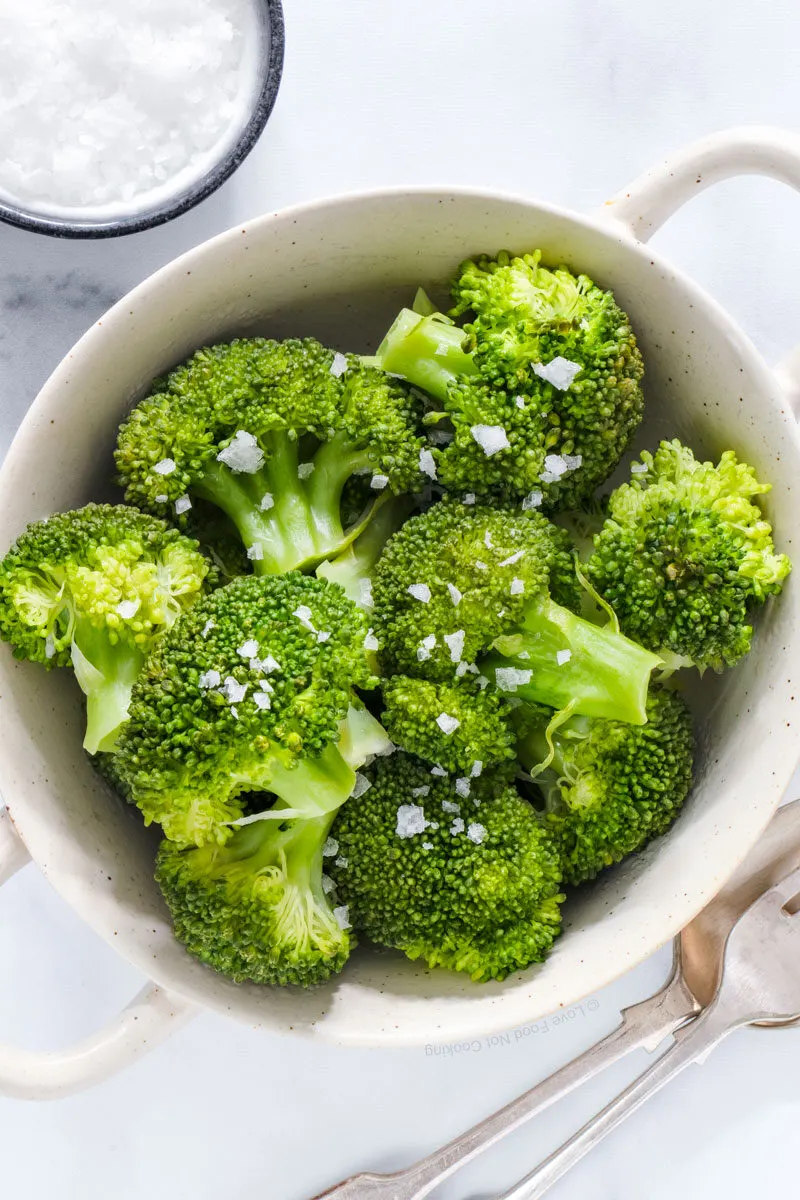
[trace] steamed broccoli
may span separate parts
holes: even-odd
[[[676,440],[662,443],[654,455],[643,451],[639,462],[632,465],[632,481],[617,488],[610,497],[607,521],[594,539],[594,549],[585,570],[596,589],[614,609],[624,632],[674,663],[720,670],[739,661],[749,651],[752,633],[749,613],[770,595],[778,594],[792,567],[787,556],[775,552],[770,525],[752,498],[769,490],[771,485],[758,482],[753,468],[738,461],[733,450],[724,451],[718,464],[696,460],[691,450]]]
[[[450,683],[434,682],[402,676],[396,676],[382,682],[384,709],[381,715],[383,725],[394,742],[414,755],[460,776],[474,777],[481,774],[483,768],[511,762],[515,756],[515,737],[510,721],[510,709],[504,699],[491,689],[481,690],[473,680],[462,679]]]
[[[375,570],[375,623],[385,674],[401,673],[442,681],[459,677],[476,664],[484,679],[521,699],[580,714],[642,723],[646,719],[644,706],[651,672],[662,661],[608,626],[600,627],[582,618],[563,603],[579,608],[578,586],[567,534],[535,512],[517,512],[479,504],[467,505],[450,498],[411,518],[390,541]]]
[[[653,685],[647,700],[647,723],[640,727],[616,721],[573,717],[555,729],[550,711],[523,706],[514,712],[520,733],[519,752],[520,762],[534,774],[553,832],[557,835],[561,848],[565,883],[578,884],[644,846],[648,841],[665,833],[675,819],[692,785],[693,737],[690,714],[681,696]]]
[[[323,854],[336,811],[311,819],[265,820],[240,828],[223,847],[215,843],[186,848],[164,839],[158,855],[156,877],[170,909],[176,936],[193,956],[237,982],[248,980],[263,984],[308,986],[322,982],[342,968],[355,942],[344,907],[334,907],[324,889]],[[278,817],[283,803],[278,802],[275,813]]]
[[[208,561],[199,551],[198,544],[155,518],[125,506],[92,505],[31,524],[13,545],[0,564],[0,637],[11,644],[15,656],[51,667],[71,666],[87,700],[87,718],[84,746],[90,753],[111,750],[127,715],[132,688],[150,649],[216,579]]]
[[[563,267],[551,272],[540,265],[539,251],[516,258],[503,253],[463,263],[451,287],[455,304],[449,316],[402,311],[371,361],[425,389],[437,402],[455,437],[435,454],[439,477],[447,488],[519,498],[529,495],[549,510],[573,506],[586,498],[611,474],[627,448],[642,416],[642,361],[628,317],[615,303],[613,295]],[[452,322],[467,316],[463,329]]]
[[[475,981],[499,980],[545,957],[560,930],[560,866],[555,840],[532,808],[508,783],[487,773],[471,781],[468,799],[414,758],[399,751],[390,758],[378,760],[368,773],[372,786],[341,809],[332,831],[338,845],[338,856],[330,870],[354,927],[379,944],[400,949],[410,958],[468,973]]]
[[[420,484],[420,456],[426,444],[416,428],[420,403],[407,385],[308,339],[279,342],[253,338],[205,348],[154,384],[151,394],[137,405],[120,431],[115,461],[129,501],[161,515],[175,514],[181,522],[196,497],[218,506],[235,524],[256,574],[280,573],[299,567],[310,567],[342,550],[369,522],[370,508],[349,528],[343,527],[342,490],[356,472],[369,474],[373,499],[385,488],[397,494],[415,490]]]
[[[231,836],[231,823],[243,818],[248,793],[269,791],[285,802],[266,818],[323,817],[349,797],[357,781],[354,771],[369,755],[389,749],[389,739],[352,690],[375,685],[364,646],[367,629],[363,614],[334,584],[293,573],[275,577],[242,577],[221,588],[189,612],[155,647],[134,687],[129,720],[117,747],[118,770],[148,822],[159,821],[170,839],[181,844],[221,843]]]

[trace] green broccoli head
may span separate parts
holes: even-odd
[[[434,452],[439,478],[448,489],[498,494],[512,500],[526,497],[548,511],[572,507],[586,499],[610,475],[626,450],[642,416],[642,359],[628,318],[609,293],[563,267],[551,272],[540,265],[540,251],[515,258],[505,252],[463,263],[451,287],[455,304],[450,314],[401,312],[373,360],[427,391],[439,405],[438,417],[448,419],[453,440]],[[463,328],[452,322],[467,316]]]
[[[410,958],[468,973],[475,981],[499,980],[545,957],[560,930],[560,864],[555,840],[529,804],[503,779],[488,773],[470,781],[469,797],[455,791],[451,781],[433,774],[418,760],[399,751],[390,758],[378,760],[370,772],[371,788],[342,808],[331,832],[338,843],[338,856],[330,870],[354,927],[380,944],[400,949]]]
[[[484,768],[512,762],[515,756],[515,739],[510,721],[510,709],[506,701],[493,690],[480,688],[472,679],[465,678],[453,683],[434,682],[396,675],[382,683],[384,710],[381,717],[383,725],[394,742],[410,753],[457,775],[471,777],[479,776]]]
[[[158,519],[125,506],[93,504],[31,524],[12,546],[0,564],[0,637],[12,645],[15,656],[50,667],[71,665],[87,700],[87,725],[84,745],[90,753],[111,749],[127,714],[132,685],[153,645],[200,596],[216,582],[216,574],[196,543]]]
[[[257,574],[280,573],[317,562],[344,549],[369,520],[369,511],[353,526],[345,528],[342,494],[354,474],[365,472],[371,479],[373,497],[386,488],[397,494],[416,489],[421,479],[420,456],[426,444],[417,427],[422,404],[409,386],[361,363],[356,357],[335,354],[311,338],[281,342],[247,338],[203,349],[154,385],[120,429],[115,462],[128,499],[142,508],[186,522],[196,498],[212,503],[231,519]]]
[[[775,552],[771,527],[753,497],[768,491],[771,485],[759,482],[752,467],[738,461],[734,450],[724,452],[718,464],[696,460],[691,450],[676,441],[662,442],[654,456],[645,451],[632,467],[632,479],[611,493],[607,520],[594,539],[594,550],[585,567],[591,582],[615,611],[624,632],[673,661],[719,670],[735,664],[749,651],[752,633],[750,611],[781,590],[792,566],[787,556]]]
[[[678,814],[692,784],[694,743],[690,713],[680,695],[653,685],[647,700],[647,724],[637,726],[615,721],[574,717],[557,728],[549,728],[553,714],[524,706],[514,712],[520,734],[519,755],[523,765],[537,774],[536,782],[542,794],[550,826],[560,841],[565,882],[576,885],[593,878],[602,870],[618,862],[668,830]]]
[[[373,588],[375,625],[385,674],[404,674],[443,682],[464,676],[476,665],[481,686],[490,681],[502,692],[514,693],[516,698],[578,713],[642,723],[650,673],[662,660],[618,633],[613,626],[603,628],[575,614],[580,598],[568,535],[539,514],[477,504],[464,504],[449,498],[410,519],[390,541],[376,567]]]
[[[407,522],[390,540],[375,569],[373,589],[375,622],[386,672],[446,680],[462,675],[499,633],[521,622],[529,598],[552,592],[562,602],[576,608],[581,600],[568,536],[535,511],[519,512],[474,502],[470,505],[448,497]]]
[[[333,816],[283,822],[263,820],[239,829],[225,845],[212,844],[186,848],[164,839],[159,851],[155,875],[171,912],[175,933],[190,953],[215,970],[238,982],[251,981],[259,984],[311,986],[322,982],[342,968],[355,942],[344,907],[333,907],[325,890],[323,852]]]
[[[325,815],[349,796],[356,782],[354,767],[360,765],[336,746],[345,736],[353,712],[363,710],[352,689],[375,686],[364,646],[367,630],[363,614],[334,584],[293,573],[284,576],[239,578],[212,594],[188,613],[155,647],[134,687],[129,720],[117,747],[120,773],[148,822],[159,821],[170,839],[183,845],[227,840],[232,823],[244,815],[247,793],[269,791],[287,801],[281,817]]]

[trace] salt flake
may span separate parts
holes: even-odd
[[[497,687],[504,691],[514,691],[520,686],[528,685],[532,677],[532,670],[519,669],[511,667],[506,668],[498,667],[495,671],[495,676]]]
[[[567,649],[556,651],[556,660],[559,665],[563,665],[571,660],[572,654],[571,650]]]
[[[256,439],[253,435],[243,430],[238,430],[229,445],[218,453],[217,460],[228,466],[235,473],[252,474],[260,470],[264,463],[265,456]]]
[[[504,426],[475,425],[470,428],[470,434],[488,458],[502,450],[509,448],[510,444]]]
[[[408,593],[414,598],[423,603],[428,603],[431,598],[431,594],[430,587],[426,584],[411,584],[407,589]]]
[[[153,471],[160,476],[166,476],[174,472],[176,468],[176,462],[171,458],[165,458],[154,464]]]
[[[538,363],[533,366],[533,370],[536,375],[552,385],[559,390],[563,391],[568,390],[577,375],[582,369],[581,365],[571,361],[561,356],[557,356],[546,364]]]
[[[396,832],[397,836],[404,839],[412,837],[425,831],[428,825],[422,806],[411,804],[398,806],[396,817]]]
[[[443,712],[436,718],[436,722],[439,727],[446,736],[451,736],[460,725],[460,720]]]

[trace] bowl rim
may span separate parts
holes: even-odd
[[[185,214],[215,192],[238,168],[254,147],[266,126],[275,104],[282,79],[285,49],[285,22],[281,0],[255,0],[265,13],[269,37],[269,47],[263,81],[249,118],[237,141],[204,175],[177,195],[140,214],[98,221],[58,217],[32,211],[0,197],[0,221],[24,230],[59,238],[78,239],[101,239],[142,232]]]
[[[340,1009],[349,1006],[349,982],[341,976],[333,980],[322,1018],[308,1024],[300,1017],[288,1026],[280,1012],[263,1005],[257,1015],[246,1001],[240,1009],[226,997],[203,985],[194,972],[177,978],[171,964],[149,954],[147,946],[135,947],[110,936],[102,904],[91,906],[82,892],[84,884],[50,856],[42,858],[43,831],[22,795],[7,795],[8,811],[26,845],[31,834],[32,857],[62,897],[119,953],[163,988],[209,1010],[273,1032],[298,1034],[344,1045],[381,1046],[419,1046],[430,1035],[442,1043],[500,1032],[578,1001],[621,976],[658,950],[704,907],[743,860],[779,804],[794,769],[800,726],[791,732],[795,749],[791,762],[781,761],[770,774],[755,810],[738,823],[742,831],[727,848],[726,857],[706,872],[702,883],[675,899],[660,923],[656,939],[639,939],[604,969],[602,979],[582,978],[568,998],[563,1000],[543,989],[532,1004],[526,985],[494,996],[484,992],[486,1002],[467,1012],[447,1013],[449,1028],[436,1025],[433,1015],[420,1032],[405,1009],[394,1027],[377,1027],[371,1013],[358,1033],[340,1020]],[[731,351],[747,357],[759,382],[762,394],[782,424],[796,456],[800,454],[800,432],[787,404],[782,404],[773,370],[735,318],[693,278],[654,248],[628,235],[613,222],[534,197],[489,188],[427,184],[406,186],[400,185],[340,193],[256,215],[192,247],[142,280],[103,315],[64,356],[40,391],[19,428],[0,471],[0,500],[11,486],[40,432],[36,427],[68,380],[75,354],[96,353],[96,337],[104,339],[117,318],[123,319],[133,299],[140,303],[154,287],[174,285],[208,252],[219,254],[274,224],[287,224],[330,208],[352,208],[376,202],[395,202],[412,195],[439,201],[477,200],[493,204],[508,203],[553,216],[588,229],[614,245],[620,253],[646,257],[652,266],[664,269],[672,284],[684,291],[711,320],[728,330]]]

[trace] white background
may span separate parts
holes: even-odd
[[[710,130],[745,122],[794,124],[800,107],[797,6],[790,0],[759,5],[747,0],[555,0],[287,0],[287,59],[282,92],[266,134],[234,179],[199,209],[165,228],[119,241],[68,244],[0,227],[0,439],[3,449],[50,368],[103,309],[157,266],[206,237],[255,214],[328,193],[402,182],[475,184],[531,195],[586,211],[667,152]],[[262,1035],[212,1016],[201,1018],[126,1074],[78,1099],[38,1105],[0,1100],[1,1195],[21,1200],[211,1200],[301,1200],[356,1169],[395,1169],[435,1146],[560,1064],[614,1026],[620,1006],[653,990],[666,972],[663,953],[562,1022],[451,1056],[416,1051],[347,1051]],[[800,1033],[786,1031],[741,1033],[648,1106],[550,1193],[558,1200],[752,1200],[753,1195],[795,1194]],[[140,987],[141,978],[73,916],[31,867],[4,888],[0,904],[0,1037],[35,1049],[62,1046],[93,1031]],[[659,245],[717,296],[774,362],[800,336],[798,198],[775,184],[747,179],[726,184],[696,199],[659,237]],[[483,1200],[505,1188],[647,1060],[644,1054],[588,1088],[441,1190],[449,1200]]]

